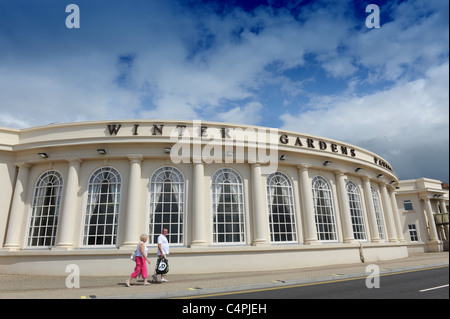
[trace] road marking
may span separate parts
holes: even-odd
[[[266,291],[277,290],[301,287],[317,285],[355,280],[366,279],[367,275],[362,277],[356,277],[340,279],[319,282],[315,282],[302,284],[289,285],[282,287],[274,287],[264,288],[249,290],[235,291],[231,292],[208,294],[203,295],[172,298],[175,299],[193,299],[209,297],[222,296],[232,295]],[[413,272],[427,270],[442,268],[449,267],[448,265],[442,265],[444,266],[439,266],[424,268],[408,270],[401,271],[383,274],[380,274],[380,276],[388,276],[393,275]]]
[[[449,287],[449,284],[447,284],[445,285],[439,286],[426,289],[419,290],[419,292],[424,292],[433,290],[442,288],[447,287]]]

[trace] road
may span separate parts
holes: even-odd
[[[352,278],[321,283],[306,284],[274,288],[261,289],[252,291],[201,296],[198,298],[211,299],[323,299],[449,299],[449,266],[443,266],[428,269],[424,269],[384,274],[378,277],[379,281],[379,288],[374,287],[369,289],[366,285],[366,277]],[[377,286],[377,282],[375,277],[368,280],[369,284]]]

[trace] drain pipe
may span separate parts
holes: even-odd
[[[360,259],[362,263],[365,263],[364,253],[363,250],[362,244],[363,243],[359,242],[360,246],[359,249]]]

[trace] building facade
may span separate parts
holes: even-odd
[[[171,121],[123,120],[57,124],[20,130],[0,128],[0,273],[65,274],[67,265],[78,264],[82,275],[128,275],[134,265],[129,258],[143,232],[149,235],[149,251],[156,254],[156,239],[163,228],[167,228],[171,251],[171,273],[194,273],[283,269],[401,258],[418,251],[441,251],[448,236],[448,213],[446,226],[434,223],[436,213],[447,213],[448,191],[416,188],[410,191],[410,181],[400,182],[388,162],[368,150],[330,139],[267,128],[198,121]],[[403,204],[408,200],[412,203],[416,217]]]

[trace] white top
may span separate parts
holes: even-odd
[[[169,244],[167,240],[166,236],[165,236],[161,234],[158,238],[158,244],[161,244],[161,250],[163,251],[164,255],[168,255],[169,253]],[[161,254],[160,250],[158,248],[157,253],[159,257]]]
[[[143,243],[143,241],[140,241],[138,245],[137,246],[136,252],[136,256],[143,257],[143,256],[140,249],[140,244]],[[144,242],[144,250],[145,256],[147,256],[148,249],[146,245],[145,244]]]

